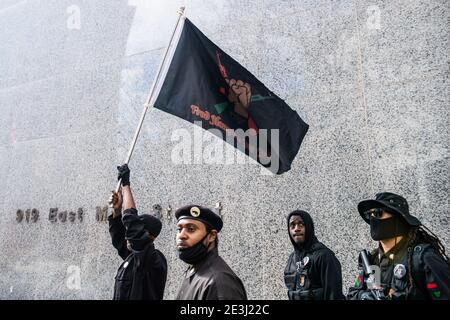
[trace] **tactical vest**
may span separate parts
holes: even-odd
[[[313,288],[311,284],[310,274],[310,268],[312,264],[312,254],[306,254],[301,260],[296,262],[296,272],[294,277],[290,277],[285,279],[286,284],[288,287],[288,295],[290,300],[323,300],[323,288]]]
[[[408,296],[408,299],[425,299],[425,293],[420,288],[425,288],[425,278],[423,260],[423,256],[427,249],[431,248],[431,244],[419,244],[413,248],[409,247],[407,253],[400,263],[395,264],[390,270],[392,273],[390,284],[391,293],[390,298],[394,300],[405,300]],[[409,276],[409,258],[412,254],[412,276],[414,283],[412,291]],[[389,294],[389,291],[384,293]]]

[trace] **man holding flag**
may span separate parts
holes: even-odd
[[[138,213],[130,187],[130,171],[127,164],[118,167],[118,177],[122,184],[122,189],[118,192],[113,192],[109,200],[114,209],[113,214],[108,217],[109,225],[109,230],[113,246],[117,249],[119,255],[123,260],[118,270],[115,278],[114,293],[113,300],[162,300],[163,298],[167,275],[167,262],[165,257],[160,251],[155,248],[154,241],[160,233],[162,226],[161,221],[152,215],[146,214],[138,215]]]

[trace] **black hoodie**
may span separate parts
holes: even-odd
[[[336,300],[343,299],[341,266],[333,251],[317,240],[314,229],[314,224],[310,215],[306,211],[296,210],[289,214],[287,220],[289,237],[294,247],[294,251],[289,257],[284,273],[285,283],[288,289],[288,295],[290,300]],[[293,215],[300,216],[305,224],[305,242],[300,246],[294,241],[289,232],[289,220]]]
[[[113,300],[162,300],[163,298],[167,275],[167,262],[165,257],[160,251],[156,249],[152,241],[150,240],[148,230],[146,230],[145,219],[142,219],[135,208],[131,208],[123,211],[123,216],[114,218],[112,214],[108,217],[109,223],[109,231],[112,239],[112,243],[118,252],[123,261],[118,270],[115,279],[114,293]],[[129,241],[132,251],[127,248],[127,240]]]

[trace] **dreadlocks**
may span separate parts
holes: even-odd
[[[437,236],[429,229],[422,225],[412,230],[411,245],[422,243],[427,243],[431,245],[434,249],[437,254],[439,254],[450,266],[450,261],[449,257],[445,254],[445,248]]]
[[[408,235],[408,248],[413,248],[417,244],[421,243],[425,243],[430,244],[438,255],[442,257],[445,262],[450,265],[450,261],[449,257],[445,254],[445,248],[437,236],[429,229],[423,225],[418,226],[420,227],[413,227]],[[414,286],[414,283],[412,273],[412,258],[413,254],[411,252],[408,257],[408,262],[409,268],[408,274],[410,285],[410,287],[407,293],[407,297],[411,293]]]

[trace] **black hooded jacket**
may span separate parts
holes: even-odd
[[[342,291],[342,282],[341,265],[334,252],[318,241],[315,235],[313,221],[310,215],[304,211],[297,210],[289,214],[287,220],[289,237],[294,247],[294,251],[289,257],[284,273],[285,283],[288,289],[288,296],[290,300],[335,300],[344,299]],[[300,216],[305,224],[305,241],[301,246],[296,244],[289,232],[289,220],[293,215]]]
[[[111,237],[113,246],[117,249],[119,255],[124,260],[118,270],[115,279],[114,293],[113,300],[162,300],[163,298],[167,275],[167,263],[163,254],[155,248],[153,243],[150,239],[143,220],[138,218],[137,209],[131,208],[124,210],[122,220],[120,216],[115,218],[111,215],[108,217],[109,223],[109,230]],[[130,242],[132,251],[127,248],[127,240]]]

